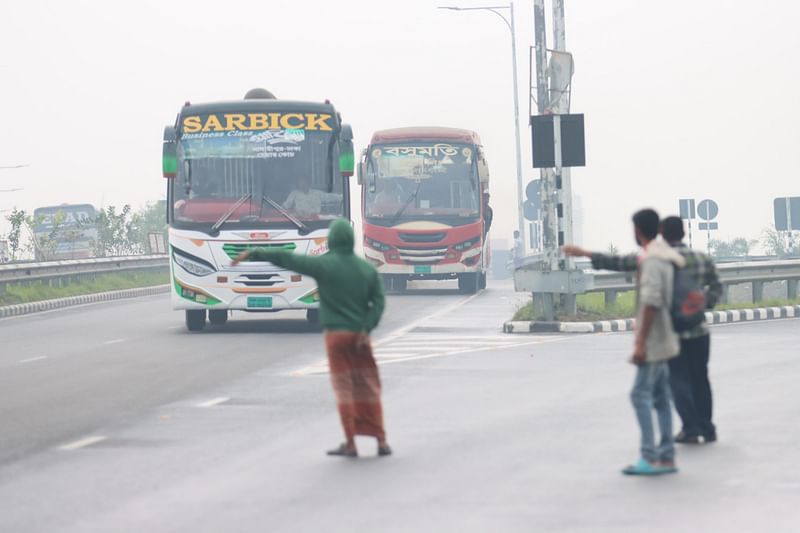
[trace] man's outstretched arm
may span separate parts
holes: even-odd
[[[562,251],[566,256],[575,257],[586,257],[591,259],[593,268],[597,270],[626,271],[635,271],[638,265],[637,254],[621,255],[612,255],[594,252],[589,251],[580,247],[572,245],[566,245],[562,247]]]

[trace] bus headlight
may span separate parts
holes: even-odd
[[[481,238],[478,236],[471,239],[457,244],[452,247],[457,251],[464,251],[480,243]]]
[[[382,252],[386,252],[392,249],[392,246],[388,245],[367,237],[365,237],[365,244],[371,248]]]
[[[175,263],[189,273],[196,276],[205,276],[215,272],[216,270],[213,265],[204,260],[189,254],[173,247],[173,253],[172,255]]]

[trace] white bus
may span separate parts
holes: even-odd
[[[186,326],[190,331],[203,330],[207,321],[218,326],[227,322],[231,309],[252,312],[304,309],[309,322],[317,322],[319,305],[316,284],[311,279],[264,262],[247,261],[235,267],[230,264],[239,253],[252,247],[281,248],[302,254],[319,255],[327,252],[328,224],[338,217],[350,218],[349,181],[354,165],[351,127],[344,125],[332,104],[278,100],[265,90],[252,90],[243,100],[201,104],[186,104],[179,113],[175,125],[165,128],[163,175],[168,178],[168,212],[173,308],[185,311]]]

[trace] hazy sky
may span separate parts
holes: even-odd
[[[331,100],[355,130],[357,151],[366,144],[373,130],[407,125],[442,125],[475,129],[483,139],[491,169],[496,238],[507,238],[516,224],[515,171],[509,31],[492,13],[437,11],[448,0],[362,1],[141,0],[137,2],[6,0],[0,8],[0,102],[3,124],[0,130],[0,166],[29,163],[28,169],[0,170],[0,190],[21,187],[23,191],[0,194],[0,210],[72,202],[140,206],[164,196],[165,184],[160,175],[162,127],[172,122],[182,103],[239,98],[251,87],[264,86],[283,99]],[[757,237],[772,221],[772,198],[800,194],[800,107],[799,8],[795,2],[776,0],[675,0],[668,2],[633,0],[566,0],[566,42],[576,61],[572,111],[586,114],[587,167],[573,170],[575,192],[582,196],[585,245],[604,248],[612,241],[624,249],[631,248],[630,213],[642,206],[653,206],[665,213],[677,211],[677,198],[716,199],[721,206],[718,237]],[[516,10],[525,181],[539,175],[531,168],[528,126],[528,48],[532,43],[532,1],[517,1]],[[464,0],[462,6],[482,5]]]

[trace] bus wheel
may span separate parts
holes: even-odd
[[[208,319],[211,324],[216,325],[222,326],[227,322],[228,318],[228,310],[209,310],[208,315]]]
[[[458,275],[458,286],[461,291],[468,294],[474,294],[478,291],[479,287],[479,275],[476,273],[465,273]]]
[[[314,325],[318,325],[320,320],[319,315],[319,309],[308,309],[306,315],[306,319],[309,324]]]
[[[399,292],[403,292],[407,290],[407,284],[408,280],[405,278],[399,276],[393,279],[393,289]]]
[[[206,310],[185,310],[185,320],[186,326],[189,331],[200,331],[204,329],[206,322]]]
[[[487,283],[487,273],[482,271],[479,275],[478,288],[482,290],[486,289]]]

